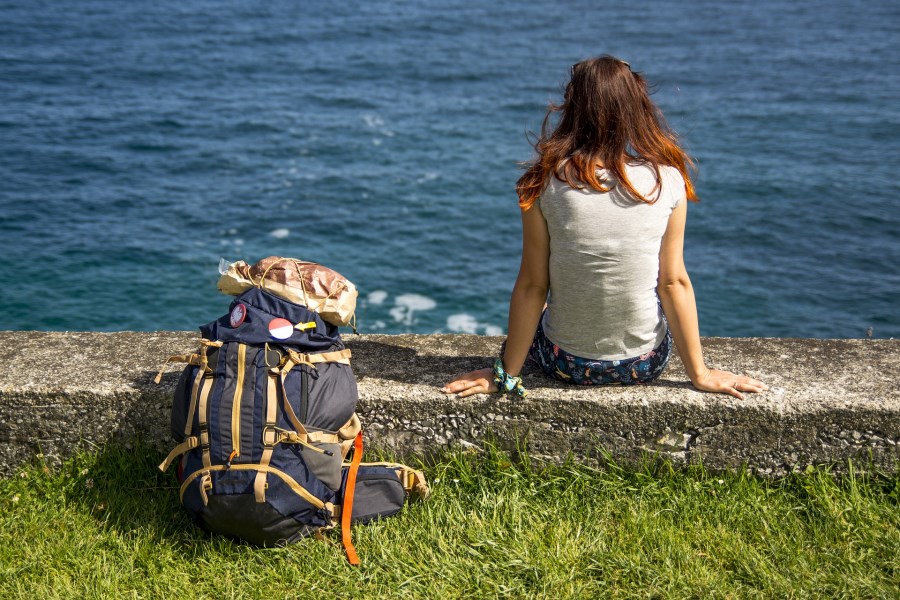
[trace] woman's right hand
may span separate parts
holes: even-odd
[[[444,394],[457,393],[461,397],[465,397],[480,393],[495,393],[499,390],[493,379],[493,369],[485,368],[456,376],[441,389]]]
[[[740,399],[744,399],[742,392],[758,393],[768,390],[768,386],[760,381],[744,375],[738,375],[732,372],[712,369],[706,369],[704,373],[692,380],[692,384],[700,391],[728,394]]]

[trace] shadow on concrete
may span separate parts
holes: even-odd
[[[449,356],[429,354],[421,354],[413,348],[368,340],[354,340],[350,338],[348,345],[353,351],[352,363],[355,375],[360,381],[366,377],[372,377],[410,384],[431,384],[440,386],[459,374],[491,366],[496,356],[477,352],[468,356]],[[555,379],[545,374],[537,364],[528,358],[523,368],[523,374],[528,378],[540,378],[540,388],[572,390],[582,386],[573,386]],[[661,387],[681,390],[693,388],[688,380],[681,381],[667,378],[671,364],[660,378],[648,385],[654,387]],[[603,389],[627,391],[635,386],[624,386],[608,385]]]
[[[369,377],[383,379],[408,384],[425,384],[441,386],[456,375],[491,366],[496,356],[484,353],[480,343],[471,355],[453,356],[420,353],[417,349],[402,345],[389,344],[377,341],[347,337],[347,345],[353,352],[351,363],[355,376],[361,381]],[[165,393],[171,398],[182,369],[170,367],[170,371],[165,373],[159,386],[151,381],[157,372],[144,371],[141,376],[131,382],[135,387],[154,396]],[[529,359],[524,365],[523,373],[527,378],[540,378],[539,388],[572,390],[573,386],[555,379],[545,374],[538,365]],[[692,389],[688,380],[679,381],[667,378],[670,366],[661,378],[648,385],[676,389]],[[630,386],[602,386],[610,390],[620,389],[627,390]]]
[[[113,435],[113,440],[126,442],[138,438],[151,445],[155,450],[168,452],[171,445],[170,425],[172,404],[176,387],[183,369],[182,365],[163,374],[160,384],[153,383],[158,372],[144,370],[129,382],[139,395],[139,401],[130,403],[124,406],[125,412],[118,420],[118,426]]]
[[[457,374],[490,366],[494,357],[480,353],[467,356],[421,355],[416,349],[405,346],[388,344],[369,340],[351,340],[347,345],[353,352],[351,363],[356,377],[360,380],[369,377],[391,380],[401,383],[414,384],[444,382]]]

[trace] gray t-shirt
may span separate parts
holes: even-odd
[[[671,212],[686,196],[684,181],[679,171],[673,167],[660,167],[662,190],[658,200],[653,205],[632,199],[622,186],[615,186],[611,173],[601,170],[601,176],[608,178],[607,187],[614,185],[609,193],[602,193],[590,188],[576,189],[553,177],[539,200],[539,207],[547,223],[550,241],[549,273],[550,291],[543,327],[548,338],[565,351],[583,358],[615,360],[639,356],[653,349],[665,338],[666,326],[656,293],[660,246]],[[636,163],[626,166],[627,176],[634,187],[652,200],[656,194],[649,194],[656,182],[652,167]]]

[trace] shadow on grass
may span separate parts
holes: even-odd
[[[79,506],[93,517],[101,528],[113,530],[124,536],[137,534],[178,546],[193,547],[197,542],[210,539],[210,535],[193,525],[179,501],[179,486],[172,470],[166,473],[160,472],[157,467],[165,455],[140,441],[110,443],[97,450],[81,453],[65,463],[53,477],[64,492],[67,504]]]
[[[193,556],[212,540],[231,544],[226,538],[215,536],[194,525],[179,501],[179,485],[172,470],[163,474],[157,467],[164,455],[140,440],[112,442],[92,451],[82,452],[67,461],[56,471],[36,463],[31,466],[30,483],[42,488],[42,497],[61,493],[66,505],[91,516],[99,528],[120,537],[139,536],[177,549]],[[499,483],[511,477],[515,479],[541,478],[547,473],[572,469],[585,472],[595,471],[570,459],[563,466],[531,461],[524,441],[517,442],[514,447],[502,448],[494,441],[488,440],[480,450],[455,451],[445,450],[422,459],[406,460],[411,466],[427,470],[429,480],[451,477],[472,481],[482,478]],[[370,461],[395,459],[388,453],[376,451],[365,458]],[[656,460],[651,471],[661,473],[669,467]],[[613,470],[624,469],[610,461],[606,468]]]

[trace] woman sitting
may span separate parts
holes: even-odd
[[[463,396],[500,391],[526,395],[519,373],[529,356],[550,376],[571,384],[645,384],[660,376],[670,357],[673,339],[692,384],[699,390],[726,393],[743,399],[743,393],[767,390],[762,381],[707,367],[702,356],[695,299],[683,259],[683,243],[688,200],[697,201],[689,170],[693,164],[649,96],[647,80],[622,60],[603,55],[574,64],[562,105],[550,105],[536,144],[537,157],[516,184],[523,223],[523,249],[520,269],[510,301],[507,342],[493,367],[457,376],[441,390]],[[560,112],[557,127],[551,128],[550,117]]]

